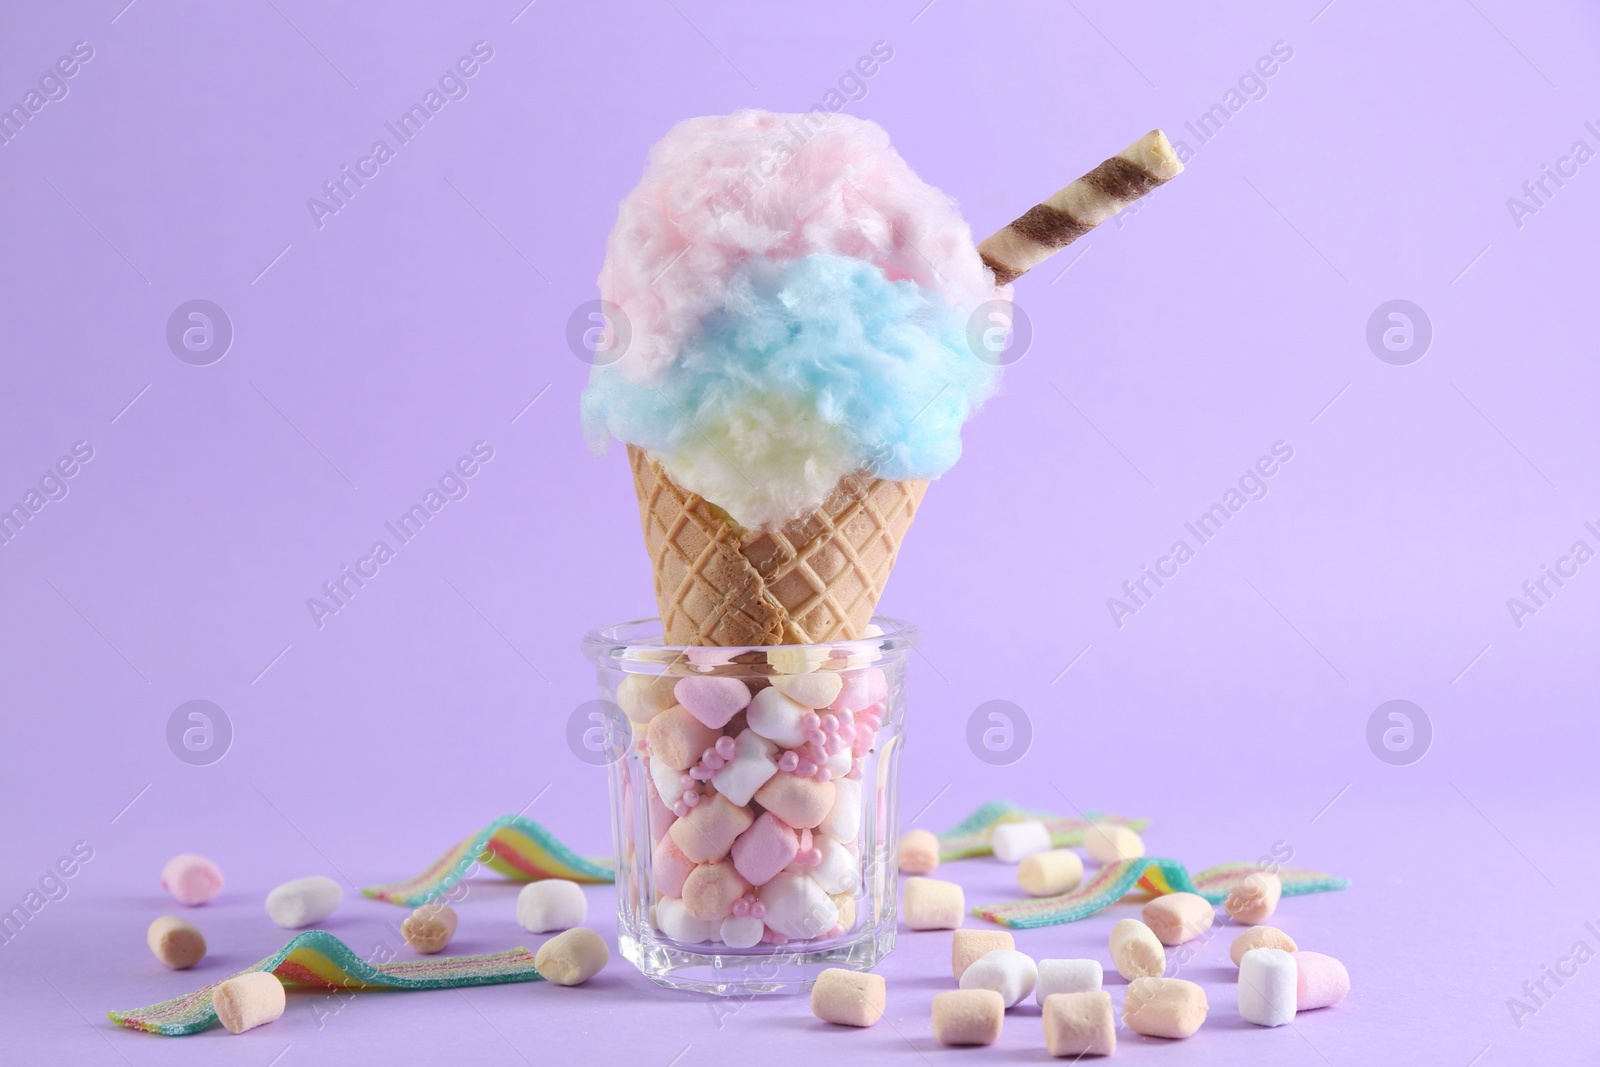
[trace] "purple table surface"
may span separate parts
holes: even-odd
[[[890,1014],[867,1033],[822,1028],[799,998],[728,1003],[656,990],[619,960],[586,990],[533,985],[334,1001],[296,993],[283,1020],[247,1035],[166,1039],[114,1029],[103,1015],[188,990],[270,953],[287,939],[260,910],[268,888],[319,871],[353,886],[405,876],[490,817],[524,808],[586,852],[609,848],[602,773],[569,751],[568,718],[594,691],[576,642],[586,629],[653,611],[624,458],[586,452],[575,411],[587,369],[565,342],[569,316],[595,294],[604,238],[652,143],[677,119],[755,105],[788,112],[829,105],[881,122],[920,174],[955,197],[980,236],[1158,124],[1187,156],[1188,173],[1017,285],[1033,343],[966,434],[966,458],[930,492],[882,607],[921,626],[902,801],[906,822],[943,828],[997,796],[1053,811],[1093,807],[1151,818],[1150,850],[1200,867],[1292,847],[1296,863],[1351,877],[1351,890],[1285,902],[1280,921],[1303,944],[1344,958],[1355,980],[1349,1001],[1272,1032],[1239,1023],[1222,927],[1188,969],[1211,996],[1211,1021],[1180,1049],[1127,1035],[1117,1055],[1186,1063],[1494,1065],[1591,1061],[1600,980],[1593,763],[1600,668],[1600,371],[1594,359],[1594,239],[1600,220],[1600,15],[1579,0],[1235,3],[639,3],[241,4],[99,1],[0,9],[0,511],[25,506],[0,539],[0,910],[21,903],[77,841],[94,856],[0,946],[0,1063],[546,1062],[559,1053],[621,1063],[934,1061],[927,1003],[947,982],[948,934],[907,934],[888,963]],[[162,862],[181,850],[212,855],[229,876],[224,897],[196,913],[214,954],[187,975],[162,971],[143,947],[144,926],[175,907],[156,884]],[[494,457],[366,583],[333,603],[323,591],[479,441]],[[530,945],[512,923],[511,886],[484,884],[465,904],[458,951]],[[441,106],[363,185],[325,192],[434,87]],[[1099,954],[1114,914],[1021,936],[1036,955]],[[351,898],[327,927],[365,952],[400,910]],[[1043,1060],[1039,1023],[1020,1007],[988,1060]],[[995,699],[1012,702],[1013,747],[999,758],[969,744]],[[1011,873],[977,860],[950,867],[975,901],[1005,897]],[[1203,542],[1186,526],[1237,487],[1250,496]],[[180,743],[192,700],[210,701],[213,736]],[[209,300],[215,333],[180,341],[191,300]],[[1279,442],[1294,455],[1262,483],[1240,479]],[[1158,585],[1146,577],[1182,538],[1193,555]],[[591,921],[610,934],[612,892],[591,888]],[[879,41],[893,54],[866,78],[851,72]],[[465,55],[473,76],[440,83]]]

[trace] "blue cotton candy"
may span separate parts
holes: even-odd
[[[936,478],[961,456],[961,425],[997,388],[998,368],[975,355],[966,339],[970,308],[957,308],[910,280],[890,280],[877,265],[849,257],[815,254],[782,262],[753,257],[729,281],[723,306],[702,319],[698,334],[685,343],[671,369],[657,380],[632,379],[616,367],[595,367],[581,403],[586,432],[598,447],[610,436],[641,446],[661,461],[675,481],[723,508],[739,524],[752,528],[779,523],[816,509],[842,476],[862,470],[886,479]]]

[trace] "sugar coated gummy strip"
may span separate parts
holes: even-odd
[[[1125,896],[1135,887],[1156,895],[1178,892],[1193,892],[1214,904],[1222,904],[1234,887],[1261,869],[1254,863],[1228,863],[1209,868],[1191,877],[1182,864],[1172,859],[1145,857],[1105,866],[1077,889],[1057,896],[977,906],[972,914],[1014,929],[1035,928],[1076,921],[1096,913]],[[1282,895],[1287,896],[1348,888],[1349,881],[1320,872],[1282,866],[1275,872],[1282,885]]]
[[[418,959],[370,964],[336,937],[324,931],[312,930],[297,935],[279,951],[238,973],[270,972],[283,982],[316,988],[357,990],[376,989],[416,990],[448,988],[540,980],[534,955],[523,947],[488,955]],[[220,981],[176,998],[137,1009],[108,1012],[110,1020],[128,1028],[175,1037],[200,1032],[217,1021],[212,997]]]
[[[1117,155],[1106,160],[979,244],[979,251],[984,263],[993,271],[997,285],[1007,285],[1056,252],[1184,170],[1165,134],[1158,129],[1150,132]]]
[[[515,881],[532,881],[545,878],[561,878],[584,883],[613,883],[615,875],[608,861],[586,859],[574,853],[541,824],[515,813],[495,820],[483,829],[452,847],[416,876],[400,881],[362,889],[363,896],[413,908],[442,896],[462,880],[476,862]]]
[[[940,860],[944,862],[993,854],[992,833],[996,826],[1003,823],[1035,820],[1043,822],[1050,833],[1052,848],[1076,847],[1083,844],[1085,832],[1095,821],[1123,825],[1133,830],[1143,830],[1148,824],[1148,820],[1100,814],[1093,811],[1087,812],[1088,818],[1071,818],[1025,809],[1006,801],[992,801],[981,806],[955,826],[938,835],[940,846]]]

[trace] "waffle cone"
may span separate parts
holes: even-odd
[[[745,530],[707,500],[677,485],[644,450],[630,444],[628,452],[667,645],[752,646],[813,643],[861,638],[866,630],[927,485],[925,480],[890,481],[863,475],[846,476],[818,511],[773,530]]]

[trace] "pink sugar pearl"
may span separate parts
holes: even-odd
[[[779,771],[794,773],[799,763],[799,755],[791,750],[785,752],[781,755],[777,764]]]
[[[735,738],[725,735],[718,739],[714,746],[716,752],[723,760],[732,760],[736,753],[736,747]]]

